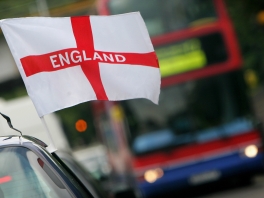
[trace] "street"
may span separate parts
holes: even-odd
[[[201,198],[250,198],[263,198],[264,196],[264,176],[262,175],[263,176],[258,176],[254,178],[252,185],[237,187],[238,188],[227,189],[220,192],[216,192],[209,195],[201,196],[198,197]]]
[[[252,179],[252,182],[244,182],[244,183],[233,180],[229,180],[225,182],[216,184],[207,184],[202,187],[194,188],[190,189],[190,188],[180,192],[176,192],[172,194],[166,195],[160,195],[154,198],[209,198],[263,198],[264,196],[264,175],[258,175]],[[153,198],[155,197],[150,197]]]

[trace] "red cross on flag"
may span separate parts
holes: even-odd
[[[139,98],[146,98],[157,104],[160,91],[160,74],[158,61],[142,17],[138,12],[109,16],[55,17],[36,17],[9,19],[5,19],[1,21],[1,27],[12,54],[15,60],[26,87],[28,94],[32,100],[40,117],[58,110],[91,100],[108,100],[112,101]]]

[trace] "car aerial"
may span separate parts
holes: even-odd
[[[92,190],[92,186],[90,183],[89,188],[72,171],[55,152],[49,152],[45,143],[38,139],[30,136],[25,136],[18,130],[14,128],[11,123],[10,118],[5,115],[0,113],[7,121],[11,128],[21,133],[21,135],[0,136],[0,143],[0,198],[27,198],[31,197],[48,198],[52,197],[57,198],[63,197],[64,198],[72,197],[81,198],[99,198],[104,197]]]

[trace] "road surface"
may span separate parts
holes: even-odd
[[[202,187],[197,188],[187,189],[181,192],[170,193],[170,194],[162,196],[152,197],[153,198],[208,198],[264,198],[264,173],[263,175],[259,175],[253,178],[251,183],[249,182],[245,183],[247,182],[242,183],[241,181],[249,181],[247,180],[233,180],[229,179],[228,182],[221,183],[215,184],[206,184]]]
[[[256,177],[255,177],[252,184],[250,185],[242,186],[229,189],[224,189],[218,192],[213,192],[208,195],[203,195],[196,197],[199,198],[264,198],[264,176],[258,176]]]

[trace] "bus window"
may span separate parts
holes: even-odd
[[[213,77],[201,79],[167,87],[161,90],[159,105],[155,105],[147,100],[141,99],[126,101],[122,102],[124,110],[127,114],[127,120],[130,127],[132,138],[130,142],[132,150],[135,154],[142,154],[155,151],[158,149],[162,149],[179,146],[185,144],[190,144],[199,141],[206,141],[214,139],[226,137],[252,129],[252,124],[247,118],[250,112],[250,108],[246,101],[240,101],[239,97],[241,90],[237,89],[237,84],[236,73],[232,73]]]
[[[159,60],[161,75],[163,77],[179,74],[196,70],[212,66],[217,63],[223,63],[227,61],[229,57],[227,52],[226,47],[221,34],[219,33],[212,33],[214,34],[183,40],[179,42],[173,42],[168,45],[168,44],[157,47],[155,50]]]
[[[217,18],[214,6],[212,0],[173,0],[175,1],[167,0],[163,1],[157,0],[111,0],[109,3],[109,7],[111,14],[120,14],[128,12],[139,11],[144,19],[149,32],[151,36],[161,35],[169,32],[203,24],[206,24],[215,21]]]

